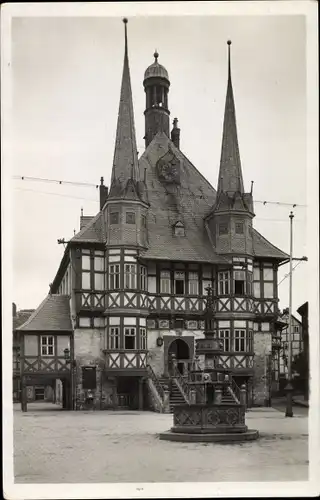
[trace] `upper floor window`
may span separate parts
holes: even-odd
[[[218,227],[219,231],[219,235],[223,235],[228,234],[228,223],[220,223]]]
[[[119,212],[111,212],[110,217],[110,224],[119,224]]]
[[[230,351],[230,330],[228,329],[224,330],[219,330],[219,338],[222,345],[221,348],[222,346],[223,351]]]
[[[234,335],[234,351],[237,352],[245,352],[246,350],[246,330],[235,330]]]
[[[295,333],[299,333],[299,326],[297,325],[294,326],[294,331]]]
[[[116,327],[110,327],[109,330],[109,349],[120,349],[120,327],[118,326],[114,326]]]
[[[230,292],[230,273],[229,271],[225,271],[223,272],[219,272],[218,275],[218,285],[219,295],[228,295]]]
[[[160,293],[164,293],[169,294],[171,293],[171,282],[170,271],[161,271],[160,278]]]
[[[245,295],[246,273],[245,271],[234,271],[234,293],[237,295]]]
[[[147,224],[146,223],[146,217],[145,215],[141,215],[141,224],[143,228],[145,228]]]
[[[124,330],[124,348],[127,349],[136,349],[136,328],[134,327],[125,327]]]
[[[185,230],[184,226],[182,222],[177,222],[174,226],[174,235],[177,236],[185,236]]]
[[[120,264],[112,264],[110,265],[109,266],[109,288],[112,289],[119,289],[120,287]]]
[[[198,295],[199,291],[199,282],[198,273],[196,272],[189,272],[189,294],[192,295]]]
[[[140,349],[143,350],[147,350],[147,332],[146,328],[140,328]]]
[[[125,264],[124,269],[125,270],[124,277],[124,284],[125,288],[130,289],[135,289],[136,287],[136,264]]]
[[[141,266],[140,269],[140,288],[142,291],[146,291],[147,289],[147,270],[145,266]]]
[[[54,354],[54,337],[52,336],[41,336],[41,355],[44,356],[53,356]]]
[[[175,294],[181,295],[185,293],[185,273],[182,271],[175,271],[174,276],[174,282],[175,290]]]
[[[135,212],[126,212],[126,223],[129,224],[135,224]]]

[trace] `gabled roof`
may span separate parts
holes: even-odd
[[[96,216],[91,218],[87,224],[71,239],[70,242],[89,243],[105,243],[105,236],[104,223],[101,211]]]
[[[16,329],[19,331],[26,332],[30,331],[41,332],[56,332],[61,331],[65,332],[73,330],[72,326],[70,310],[70,300],[68,296],[64,295],[52,295],[47,296],[35,311],[31,315],[24,324]]]

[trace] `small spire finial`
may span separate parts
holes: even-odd
[[[102,186],[104,182],[104,178],[102,177],[101,176],[100,181],[100,182]]]
[[[128,50],[127,35],[127,27],[128,19],[126,18],[124,18],[123,21],[125,29],[125,58],[129,57],[127,55]]]
[[[155,61],[156,63],[159,56],[159,54],[156,48],[154,54]]]
[[[83,208],[81,206],[81,217],[83,217]]]
[[[231,56],[230,51],[231,53],[230,48],[232,42],[230,41],[232,40],[228,40],[227,42],[228,48],[228,76],[230,80],[231,76]]]
[[[128,19],[127,18],[123,18],[123,23],[126,24],[128,23]]]

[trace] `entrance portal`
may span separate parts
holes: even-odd
[[[177,361],[177,367],[182,376],[188,373],[188,365],[190,358],[190,350],[188,345],[183,339],[179,338],[173,341],[170,345],[168,351],[168,362],[169,374],[172,374],[173,366],[172,361],[174,356]]]

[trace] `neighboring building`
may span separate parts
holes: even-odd
[[[272,338],[277,330],[278,312],[277,272],[279,263],[287,260],[289,256],[273,245],[252,227],[254,212],[252,192],[245,192],[238,144],[235,109],[230,66],[230,44],[229,49],[228,75],[221,157],[217,191],[185,156],[180,146],[180,130],[175,118],[171,134],[169,128],[169,78],[167,70],[158,62],[159,54],[145,72],[143,83],[146,96],[145,123],[145,150],[138,161],[128,57],[127,36],[125,32],[125,51],[115,148],[110,187],[100,186],[100,210],[95,216],[81,216],[79,232],[68,242],[48,297],[21,331],[25,347],[22,356],[22,376],[47,377],[54,381],[64,375],[70,406],[75,409],[90,407],[101,409],[125,406],[140,409],[161,406],[163,388],[173,375],[172,358],[176,357],[180,373],[185,376],[195,356],[195,339],[203,337],[206,288],[212,285],[215,315],[214,326],[223,348],[219,358],[220,366],[231,368],[236,384],[247,383],[249,404],[266,405],[270,398],[270,389]],[[62,363],[66,342],[70,341],[70,364]],[[210,144],[202,146],[210,154]]]
[[[289,310],[285,309],[281,315],[281,319],[285,325],[281,332],[281,342],[282,354],[280,357],[280,377],[285,378],[287,374],[287,366],[288,348],[289,326]],[[292,359],[303,350],[302,325],[301,321],[292,314],[292,338],[291,336],[292,344]]]
[[[34,310],[29,309],[17,311],[17,308],[15,303],[12,304],[13,326],[13,335],[12,350],[13,372],[13,402],[19,402],[21,393],[20,380],[20,335],[18,330],[17,332],[17,328],[24,324],[30,316],[34,311]]]
[[[305,399],[308,399],[309,387],[309,332],[308,309],[308,302],[303,303],[297,310],[297,311],[301,317],[302,329],[302,336],[303,352],[305,356],[306,364],[308,371],[305,382],[304,387],[304,393]]]

